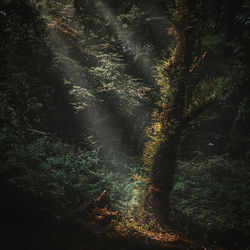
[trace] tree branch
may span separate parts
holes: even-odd
[[[43,136],[49,135],[53,135],[49,132],[46,132],[32,129],[30,128],[28,128],[25,130],[34,134],[45,135]]]
[[[182,126],[186,126],[192,121],[200,115],[213,104],[216,100],[217,99],[213,99],[211,100],[210,100],[204,103],[203,104],[196,107],[190,111],[187,115],[183,117],[182,122],[181,121]]]
[[[208,48],[200,57],[197,62],[193,65],[192,66],[189,70],[190,74],[191,73],[199,67],[204,60],[208,52]]]

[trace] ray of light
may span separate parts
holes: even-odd
[[[96,8],[100,11],[102,15],[109,23],[114,32],[116,33],[121,41],[124,45],[126,47],[133,53],[135,59],[137,58],[136,57],[140,56],[139,66],[142,72],[147,72],[147,75],[148,73],[150,79],[153,79],[154,73],[151,67],[155,64],[151,60],[142,53],[141,54],[140,49],[141,45],[129,37],[124,30],[122,26],[121,22],[119,22],[109,6],[102,1],[98,0],[94,0]],[[152,55],[148,57],[152,58]]]
[[[122,139],[121,130],[107,118],[107,114],[104,114],[102,104],[99,99],[88,92],[88,81],[84,72],[84,68],[79,63],[70,52],[71,45],[69,44],[67,36],[62,36],[62,31],[60,28],[60,22],[50,17],[48,21],[52,43],[56,52],[58,53],[59,63],[65,78],[69,83],[73,84],[73,95],[79,99],[92,99],[92,104],[88,103],[84,106],[82,103],[86,100],[80,100],[76,105],[81,104],[83,109],[84,109],[86,119],[85,121],[94,133],[97,141],[103,145],[104,157],[107,159],[112,158],[121,159],[122,150],[121,146],[114,143],[114,138]],[[116,19],[112,12],[100,2],[96,1],[96,5],[103,15],[107,17],[112,28],[115,32],[126,36],[121,40],[134,54],[138,53],[138,48],[140,45],[128,38],[122,28],[122,26]],[[73,27],[67,27],[71,33],[75,33],[80,30],[76,27],[81,27],[80,21],[75,18]],[[141,65],[142,69],[146,70],[151,72],[151,64],[145,59]],[[76,35],[84,38],[84,34],[81,29],[79,34]],[[101,64],[101,57],[96,56],[96,60]],[[122,107],[125,113],[126,107]],[[88,41],[86,41],[85,46],[88,45]],[[82,93],[88,95],[83,97]],[[114,103],[114,108],[118,104]],[[126,119],[130,119],[128,116]],[[85,127],[84,123],[82,127]],[[73,6],[69,8],[73,8]]]

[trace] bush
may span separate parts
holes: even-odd
[[[26,138],[21,130],[7,129],[1,134],[0,143],[2,151],[6,151],[4,157],[0,170],[1,174],[5,180],[23,190],[30,191],[35,195],[44,199],[58,208],[68,209],[78,206],[87,200],[95,198],[101,191],[100,187],[98,184],[100,177],[95,171],[98,165],[97,151],[80,151],[77,147],[64,143],[58,139],[52,137],[46,136],[39,137],[28,143]],[[10,143],[6,144],[6,139]]]
[[[78,146],[68,144],[55,137],[47,135],[36,135],[28,133],[16,124],[13,127],[3,128],[0,138],[0,149],[4,156],[0,168],[0,175],[3,176],[4,181],[12,184],[18,188],[32,193],[39,198],[46,201],[46,205],[61,210],[71,210],[83,205],[87,201],[94,199],[100,195],[103,190],[107,190],[113,202],[114,209],[127,213],[131,204],[134,199],[135,183],[138,183],[132,177],[139,168],[135,159],[122,157],[118,159],[103,160],[96,148],[91,151],[86,151],[77,147]]]
[[[243,244],[244,239],[249,238],[250,215],[248,209],[250,202],[249,196],[250,190],[249,183],[250,174],[247,162],[233,161],[229,160],[226,156],[219,156],[210,158],[205,161],[199,161],[179,162],[176,181],[173,191],[171,200],[172,208],[172,215],[170,215],[173,224],[177,225],[187,234],[200,234],[199,231],[201,228],[206,232],[203,236],[206,238],[216,240],[224,240],[227,238],[227,243],[236,246]]]

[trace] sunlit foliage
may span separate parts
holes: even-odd
[[[166,131],[169,131],[171,125],[167,118],[168,108],[169,110],[168,102],[171,97],[171,92],[174,89],[170,89],[170,85],[167,72],[169,68],[170,62],[174,60],[175,55],[175,51],[172,49],[171,55],[168,59],[161,62],[156,68],[158,74],[157,76],[157,84],[159,87],[159,100],[155,103],[156,108],[153,111],[151,115],[151,124],[146,130],[146,135],[148,139],[145,143],[143,155],[142,159],[144,164],[144,166],[147,170],[151,169],[153,162],[155,153],[159,144],[166,140],[167,135]]]

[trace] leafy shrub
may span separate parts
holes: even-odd
[[[137,178],[135,178],[141,169],[140,162],[137,158],[129,157],[124,154],[118,154],[114,155],[112,159],[105,162],[104,166],[98,171],[102,179],[101,181],[103,188],[107,190],[113,203],[114,208],[127,217],[133,218],[137,216],[136,212],[139,206],[140,199],[138,187],[142,182]]]
[[[101,191],[98,181],[101,177],[95,171],[98,165],[97,151],[87,151],[89,152],[80,151],[77,147],[64,143],[58,139],[52,137],[46,136],[39,137],[28,143],[24,141],[28,139],[23,134],[22,130],[6,129],[4,135],[2,132],[0,139],[1,151],[5,150],[5,155],[0,170],[1,174],[8,183],[11,183],[24,190],[29,191],[49,202],[51,202],[58,207],[66,209],[76,207],[86,200],[95,198]],[[6,145],[6,138],[10,144]]]
[[[0,170],[0,174],[7,182],[12,184],[23,190],[31,192],[36,196],[41,198],[46,201],[48,205],[52,206],[57,209],[70,210],[82,205],[85,201],[97,198],[103,190],[107,190],[113,202],[114,208],[122,212],[127,213],[135,199],[135,185],[138,181],[131,178],[139,168],[138,163],[132,158],[115,159],[107,160],[102,159],[97,149],[90,151],[85,151],[74,145],[66,144],[59,139],[52,136],[39,135],[39,136],[25,132],[23,129],[17,125],[3,129],[0,135],[0,149],[4,156],[1,163]]]
[[[249,198],[250,188],[248,184],[250,174],[247,162],[233,161],[229,160],[226,156],[218,156],[209,158],[205,161],[199,161],[179,162],[177,173],[176,181],[172,195],[171,201],[172,207],[172,216],[170,216],[172,223],[177,225],[188,234],[199,234],[199,228],[208,233],[204,237],[215,240],[224,240],[228,238],[228,244],[240,245],[238,237],[246,240],[249,235],[250,215],[248,209],[250,202]]]

